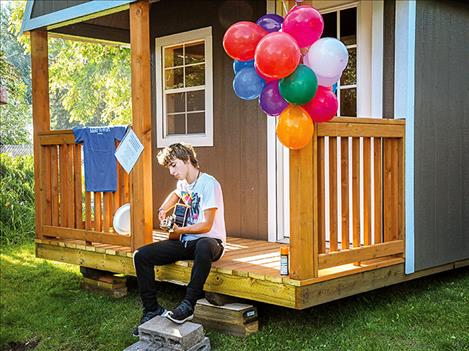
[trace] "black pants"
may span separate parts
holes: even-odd
[[[145,246],[137,250],[134,254],[134,263],[136,271],[140,295],[142,301],[143,307],[146,311],[153,311],[158,308],[157,297],[157,288],[155,280],[154,266],[158,266],[173,263],[179,260],[194,260],[192,268],[190,283],[188,285],[185,299],[189,300],[193,306],[199,298],[203,297],[203,287],[210,271],[212,262],[216,261],[221,257],[223,250],[222,241],[218,239],[203,237],[199,239],[188,241],[167,240],[154,243]]]

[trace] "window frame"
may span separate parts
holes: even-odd
[[[337,90],[336,94],[338,102],[338,107],[337,116],[342,116],[341,105],[341,91],[344,90],[355,89],[355,101],[356,109],[354,117],[358,117],[358,100],[358,75],[359,71],[358,69],[359,61],[358,63],[359,40],[359,20],[358,22],[359,14],[359,6],[358,2],[351,3],[333,7],[328,9],[320,10],[321,14],[323,15],[332,13],[336,13],[336,39],[341,40],[340,36],[341,30],[341,19],[340,12],[346,10],[355,8],[356,12],[356,43],[354,44],[345,45],[348,51],[350,49],[355,49],[357,57],[355,70],[356,72],[356,80],[355,84],[342,85],[340,79],[337,83]]]
[[[196,147],[205,146],[214,146],[213,139],[213,68],[212,31],[212,26],[155,38],[156,76],[156,125],[157,147],[165,147],[177,142],[182,142],[189,143]],[[205,70],[205,83],[204,87],[205,93],[205,133],[184,134],[167,135],[167,125],[165,100],[164,77],[163,71],[164,67],[164,55],[163,51],[165,47],[186,44],[199,40],[204,40]],[[177,91],[182,92],[187,92],[200,89],[194,89],[194,87],[178,88]]]

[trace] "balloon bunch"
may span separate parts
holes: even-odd
[[[301,149],[309,143],[314,131],[314,122],[324,122],[333,118],[338,108],[338,101],[331,88],[340,78],[348,62],[348,52],[343,43],[334,38],[321,38],[324,26],[321,14],[315,9],[306,5],[292,7],[284,18],[275,14],[267,14],[258,19],[256,23],[245,21],[234,23],[226,32],[223,39],[223,45],[226,52],[234,60],[233,67],[235,75],[233,82],[233,88],[237,96],[245,100],[252,100],[258,98],[261,109],[269,116],[279,116],[276,132],[281,143],[291,149]]]

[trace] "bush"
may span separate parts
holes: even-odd
[[[5,154],[0,154],[0,180],[2,184],[0,194],[0,244],[17,244],[33,240],[35,231],[35,215],[34,192],[34,171],[33,156],[12,157]]]

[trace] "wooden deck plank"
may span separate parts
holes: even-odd
[[[374,243],[376,244],[382,242],[382,153],[381,151],[382,147],[382,143],[381,138],[374,138],[374,151],[373,149],[374,157],[374,218]]]
[[[371,225],[371,138],[363,138],[363,203],[363,209],[364,217],[363,221],[364,241],[364,245],[371,245],[372,242],[371,237],[372,232]]]
[[[353,225],[352,224],[353,232],[353,247],[360,247],[360,142],[359,138],[353,138],[352,141],[352,193]]]
[[[330,137],[329,140],[329,218],[330,228],[329,251],[338,251],[338,235],[337,230],[338,226],[337,211],[337,137]]]
[[[343,137],[341,140],[341,226],[342,224],[341,233],[341,249],[348,249],[350,241],[349,232],[349,141],[347,137]]]

